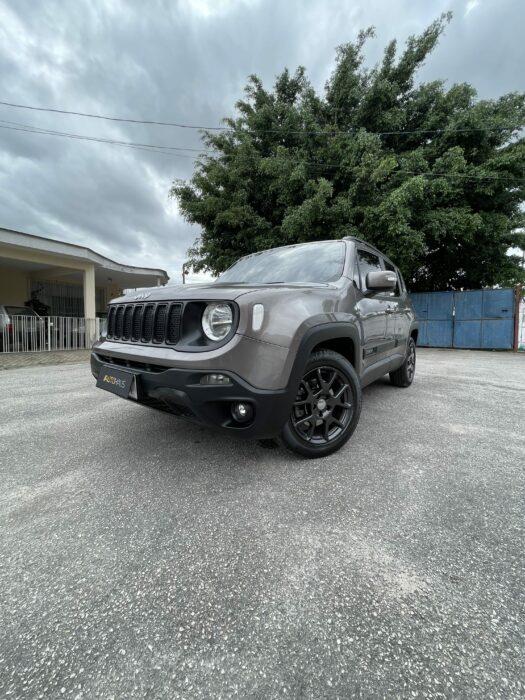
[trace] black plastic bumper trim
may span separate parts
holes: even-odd
[[[128,399],[137,403],[165,410],[198,422],[212,428],[217,428],[246,438],[257,439],[273,437],[280,433],[287,419],[292,399],[287,389],[275,390],[264,390],[253,387],[234,373],[222,370],[192,370],[168,368],[163,371],[149,372],[134,368],[123,368],[124,370],[134,373],[137,379],[137,400]],[[243,402],[251,405],[255,415],[249,424],[237,423],[232,416],[231,407],[234,402]],[[201,376],[214,373],[219,373],[230,377],[230,385],[200,385]],[[107,363],[95,352],[91,352],[91,373],[97,378],[101,367]]]

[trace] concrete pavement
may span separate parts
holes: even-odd
[[[408,390],[394,388],[384,379],[365,390],[361,421],[350,443],[334,456],[305,462],[282,450],[234,440],[96,390],[87,364],[24,368],[0,373],[0,475],[0,698],[451,698],[518,698],[524,695],[524,556],[525,356],[502,353],[419,350],[415,384]]]

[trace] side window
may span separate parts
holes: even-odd
[[[384,269],[390,271],[395,272],[397,280],[396,287],[394,291],[389,291],[385,292],[386,295],[396,297],[400,296],[401,290],[400,292],[400,287],[399,274],[396,269],[392,264],[387,261],[383,259]]]
[[[365,250],[358,249],[357,254],[361,283],[361,289],[366,290],[366,278],[368,273],[372,271],[381,271],[382,269],[379,257]]]

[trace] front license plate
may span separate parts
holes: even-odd
[[[135,374],[117,369],[104,364],[100,370],[97,382],[97,387],[101,388],[123,397],[128,398],[136,398],[136,392],[134,383],[135,379]]]

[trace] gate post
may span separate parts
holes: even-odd
[[[520,316],[520,305],[522,292],[522,288],[520,284],[517,284],[515,291],[515,299],[514,322],[514,341],[513,348],[514,352],[518,352],[519,348],[519,338]]]

